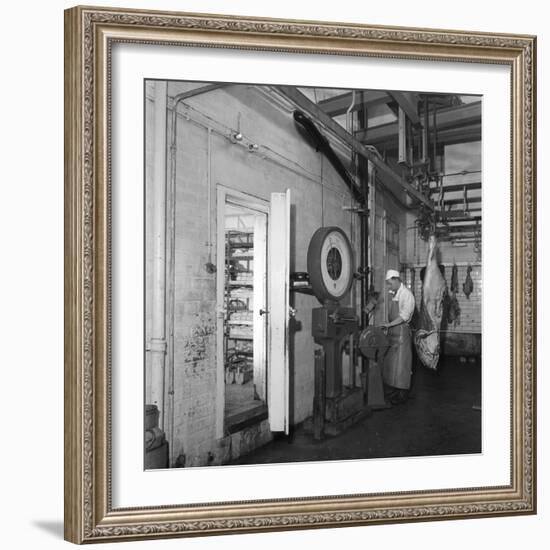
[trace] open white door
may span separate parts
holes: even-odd
[[[289,307],[290,222],[290,189],[284,193],[271,193],[268,247],[268,300],[269,322],[268,349],[268,411],[271,430],[289,433]]]
[[[265,403],[266,399],[266,354],[267,348],[266,344],[268,315],[265,314],[267,294],[266,282],[267,278],[267,214],[263,212],[254,214],[254,238],[253,259],[254,263],[253,286],[254,290],[253,307],[253,378],[256,396]]]

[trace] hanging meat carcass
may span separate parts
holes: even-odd
[[[440,329],[443,316],[443,304],[446,291],[446,283],[437,262],[436,254],[437,248],[437,242],[435,236],[429,236],[427,262],[423,279],[421,307],[419,320],[414,340],[416,349],[421,362],[430,369],[437,370],[440,350]]]
[[[449,323],[454,323],[455,326],[460,324],[460,316],[461,310],[456,295],[459,289],[458,276],[458,268],[455,262],[452,269],[451,286],[450,285],[451,296],[448,310],[447,319]]]
[[[471,276],[472,268],[469,264],[467,270],[467,274],[463,287],[464,294],[465,294],[467,298],[468,300],[470,295],[473,291],[473,281]]]

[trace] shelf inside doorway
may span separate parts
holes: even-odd
[[[229,242],[228,241],[227,246],[234,249],[251,249],[254,247],[254,243],[242,242]]]

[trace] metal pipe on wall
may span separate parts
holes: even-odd
[[[173,440],[175,417],[174,394],[175,396],[174,349],[175,302],[175,236],[176,214],[175,202],[176,170],[177,130],[176,132],[178,96],[172,101],[170,121],[170,179],[167,204],[169,211],[167,223],[167,234],[169,255],[168,259],[169,267],[169,272],[167,284],[168,331],[167,348],[168,372],[168,386],[166,394],[168,401],[166,408],[166,418],[165,427],[167,439],[169,444],[170,464],[175,460]]]
[[[175,241],[176,217],[175,182],[172,177],[173,163],[173,158],[175,155],[170,145],[170,175],[169,186],[167,190],[167,261],[168,269],[166,289],[167,301],[167,351],[166,358],[167,366],[165,367],[168,371],[168,379],[166,395],[167,403],[165,403],[165,415],[166,419],[164,424],[167,440],[169,444],[170,464],[177,458],[173,454],[175,450],[173,444],[174,420],[174,370],[173,366],[174,348],[175,302]],[[170,116],[171,124],[175,123],[173,117]],[[172,135],[172,126],[169,131]]]
[[[208,209],[207,216],[208,236],[206,245],[208,252],[208,258],[207,269],[212,268],[212,219],[211,210],[212,206],[211,193],[212,149],[212,142],[211,138],[212,134],[212,130],[209,126],[207,130],[207,199]]]
[[[382,229],[383,251],[384,249],[383,258],[383,267],[382,272],[385,276],[388,268],[387,261],[388,252],[387,248],[387,222],[386,209],[385,206],[382,210]],[[384,315],[383,322],[386,322],[388,318],[388,302],[387,293],[384,288],[382,290],[384,298]]]
[[[373,269],[374,263],[374,255],[376,239],[376,170],[374,166],[371,169],[370,185],[371,195],[371,208],[369,214],[369,222],[368,235],[370,243],[369,250],[369,285],[368,292],[374,289],[374,273]]]
[[[356,101],[356,91],[353,89],[351,102],[346,112],[346,129],[352,136],[354,132],[354,120],[353,111]],[[352,247],[355,245],[353,222],[353,207],[354,195],[350,187],[350,236]],[[355,310],[357,306],[356,302],[357,298],[355,285],[352,285],[351,294],[351,301],[352,305]],[[351,152],[351,162],[354,169],[354,176],[357,177],[357,167],[354,149],[352,147]]]
[[[148,402],[157,406],[159,411],[159,427],[164,430],[164,394],[166,345],[166,297],[165,293],[166,287],[166,180],[167,83],[158,80],[155,84],[154,101],[154,146],[153,169],[153,211],[152,218],[153,254],[152,299],[151,334],[148,347],[151,354],[151,371],[150,375],[151,383],[148,394]]]
[[[176,213],[175,203],[176,185],[177,122],[177,106],[183,98],[181,94],[173,98],[171,107],[170,128],[170,180],[168,198],[168,203],[170,207],[168,223],[168,248],[170,252],[169,256],[168,301],[168,327],[169,337],[167,342],[168,372],[168,386],[166,394],[168,399],[166,415],[168,421],[165,426],[171,459],[170,463],[177,459],[173,442],[175,418],[175,408],[174,404],[175,388],[174,355],[175,293],[175,235]]]
[[[356,347],[354,344],[354,336],[352,333],[349,340],[349,386],[355,387],[355,372],[358,358],[356,352]],[[353,89],[351,102],[346,113],[346,130],[352,135],[354,135],[355,124],[354,123],[354,109],[356,102],[356,91]],[[353,221],[354,217],[353,205],[355,197],[350,187],[350,237],[353,250],[356,251],[356,243],[354,225]],[[357,180],[358,172],[357,157],[353,146],[351,149],[351,161],[355,177]],[[351,304],[355,312],[357,312],[357,295],[356,286],[354,283],[351,290]],[[361,312],[363,308],[363,295],[361,286],[360,302]],[[363,235],[362,233],[359,244],[361,252],[363,248]],[[361,221],[364,216],[360,213]],[[363,210],[366,206],[363,202]]]
[[[434,105],[432,116],[433,118],[433,151],[432,168],[433,172],[440,171],[438,166],[437,151],[437,107]]]

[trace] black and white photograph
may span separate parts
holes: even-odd
[[[345,89],[146,79],[144,83],[145,215],[144,469],[152,469],[470,454],[482,453],[481,371],[482,315],[482,96],[416,91]]]

